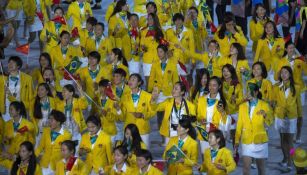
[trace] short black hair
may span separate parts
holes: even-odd
[[[101,122],[100,118],[94,115],[91,115],[87,118],[86,123],[92,122],[90,123],[92,123],[99,127],[101,126]]]
[[[19,70],[22,68],[23,63],[22,59],[18,56],[11,56],[8,61],[8,62],[13,61],[16,63]]]
[[[101,87],[107,87],[110,83],[111,82],[107,79],[102,79],[101,81],[100,79],[98,86]]]
[[[62,7],[58,6],[54,9],[54,14],[57,10],[61,10],[64,16],[65,12],[64,9]]]
[[[136,152],[136,157],[142,157],[146,159],[144,160],[150,160],[149,163],[151,164],[153,159],[152,156],[151,152],[149,150],[143,149],[141,149]]]
[[[94,17],[90,17],[85,21],[88,23],[92,25],[93,26],[95,26],[97,23],[98,22],[96,18]]]
[[[179,13],[178,13],[174,14],[174,15],[172,19],[173,22],[177,21],[178,19],[184,21],[184,17],[183,14]]]
[[[50,114],[50,116],[54,116],[52,117],[57,121],[61,123],[61,126],[66,120],[66,118],[63,112],[56,110],[52,110]]]
[[[263,79],[267,78],[267,74],[268,75],[266,67],[264,63],[260,61],[257,61],[259,62],[255,62],[252,66],[252,70],[254,67],[254,66],[259,65],[260,66],[262,71],[261,75]],[[253,79],[254,77],[253,73],[252,75],[251,75]]]
[[[126,77],[127,74],[125,70],[121,68],[117,68],[113,73],[114,74],[119,74],[123,77]]]
[[[101,26],[104,31],[105,27],[104,23],[100,22],[99,22],[95,25],[97,25]]]
[[[194,10],[198,13],[197,14],[199,13],[198,9],[194,6],[192,6],[188,9],[190,10]]]
[[[216,138],[216,139],[220,139],[219,143],[218,141],[219,149],[220,149],[226,146],[226,144],[224,136],[222,131],[218,129],[214,129],[214,130],[209,131],[209,136],[211,132],[212,133],[213,133]]]
[[[65,30],[60,33],[60,37],[62,37],[66,34],[70,36],[70,33],[67,31]]]
[[[156,14],[157,10],[157,6],[155,2],[151,1],[150,1],[146,4],[146,8],[147,10],[148,6],[152,5],[156,10],[155,11]]]
[[[128,17],[129,21],[130,19],[130,18],[134,16],[138,19],[139,19],[139,16],[135,13],[131,13]]]
[[[93,52],[90,52],[88,56],[91,57],[95,58],[96,60],[97,58],[97,61],[99,64],[101,57],[100,53],[96,51],[91,51]]]

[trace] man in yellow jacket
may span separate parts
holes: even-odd
[[[69,5],[67,13],[67,19],[68,21],[71,17],[73,21],[72,29],[76,27],[79,29],[86,28],[86,22],[87,18],[93,16],[92,10],[89,3],[87,1],[83,0],[77,0]]]

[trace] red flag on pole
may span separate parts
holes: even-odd
[[[212,33],[214,33],[218,30],[217,29],[213,22],[209,23],[210,27]]]
[[[108,85],[105,89],[105,93],[108,97],[109,98],[112,100],[116,100],[116,98],[114,94],[110,85]]]
[[[29,42],[28,44],[25,44],[20,46],[16,48],[16,51],[24,54],[27,55],[29,54],[30,46]]]
[[[64,17],[56,16],[58,17],[56,17],[53,19],[51,20],[57,23],[62,23],[60,24],[66,25],[66,21],[65,21]]]
[[[181,62],[179,60],[178,63],[181,69],[187,74],[188,73],[187,70],[186,66]]]
[[[71,33],[71,37],[73,38],[75,38],[79,37],[79,35],[78,28],[76,27],[74,28],[73,29]]]

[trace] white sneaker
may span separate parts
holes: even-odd
[[[252,163],[251,166],[252,169],[256,169],[257,167],[255,163]]]

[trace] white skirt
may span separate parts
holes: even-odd
[[[258,159],[263,158],[268,158],[268,143],[263,143],[261,144],[242,144],[242,155],[245,156],[246,156]]]
[[[276,117],[275,120],[275,129],[281,133],[289,133],[293,134],[296,133],[297,129],[297,118],[293,119],[287,119],[289,118],[281,119]]]
[[[128,66],[129,70],[129,74],[138,73],[139,75],[140,71],[140,62],[135,61],[132,59],[128,62],[129,68]]]
[[[150,75],[152,64],[143,63],[143,72],[144,76],[149,77],[147,76],[151,76]]]
[[[33,24],[29,26],[29,32],[34,32],[41,31],[43,29],[43,25],[40,19],[36,16],[35,15],[34,22]]]

